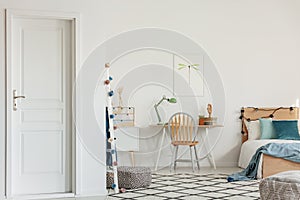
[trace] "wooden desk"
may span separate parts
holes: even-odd
[[[203,139],[204,143],[204,146],[207,152],[207,155],[206,155],[198,159],[201,160],[208,157],[209,161],[215,170],[216,170],[216,166],[213,154],[212,153],[213,148],[214,150],[215,144],[212,148],[210,142],[208,135],[209,134],[208,132],[210,128],[223,127],[223,125],[198,125],[198,129],[197,131],[200,132],[199,130],[204,129],[205,129],[205,134]],[[204,140],[206,139],[207,141]]]
[[[205,132],[204,141],[207,140],[207,142],[204,142],[204,146],[207,152],[208,152],[207,155],[204,156],[199,159],[200,160],[205,159],[203,158],[208,158],[212,166],[216,169],[216,165],[215,162],[214,157],[211,151],[212,151],[214,147],[215,146],[211,147],[208,135],[208,131],[210,128],[223,127],[223,125],[197,125],[197,135],[198,135],[200,131],[198,130],[203,129],[205,129]],[[149,126],[152,127],[161,127],[163,130],[160,146],[158,153],[156,162],[154,171],[155,170],[156,172],[158,168],[159,159],[160,161],[161,152],[166,135],[167,122],[163,124],[154,124]]]
[[[161,152],[165,138],[166,133],[166,129],[168,125],[167,123],[164,123],[160,124],[153,124],[149,126],[152,127],[161,127],[163,130],[161,141],[160,146],[158,153],[156,162],[155,167],[155,171],[157,171],[158,167],[159,160],[161,155]]]

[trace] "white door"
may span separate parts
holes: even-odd
[[[8,148],[9,171],[8,176],[9,189],[12,196],[21,195],[53,193],[63,193],[71,191],[71,133],[72,129],[71,124],[71,108],[72,52],[72,20],[50,19],[19,16],[14,16],[8,21],[7,32],[7,83]]]

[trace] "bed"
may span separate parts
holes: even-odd
[[[271,117],[274,120],[299,120],[299,107],[290,107],[268,108],[260,108],[248,107],[241,109],[242,131],[242,145],[238,165],[242,168],[246,168],[257,149],[262,146],[272,142],[277,143],[300,143],[300,140],[264,139],[260,139],[258,135],[255,135],[256,130],[258,130],[258,119],[262,118],[266,119]],[[300,163],[285,160],[285,159],[273,157],[268,155],[263,154],[260,160],[257,174],[257,178],[264,178],[277,173],[290,170],[300,170]],[[251,122],[251,126],[249,125]]]

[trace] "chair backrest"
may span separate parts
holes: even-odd
[[[195,122],[192,116],[186,113],[180,112],[178,113],[176,113],[170,117],[168,124],[168,130],[170,134],[172,142],[181,142],[183,143],[188,142],[186,143],[194,141],[196,134],[197,128],[195,124]]]

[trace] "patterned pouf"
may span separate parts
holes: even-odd
[[[271,176],[264,179],[260,182],[259,187],[260,195],[262,200],[277,199],[300,199],[300,170],[296,170],[292,171],[282,172]]]
[[[134,189],[139,188],[146,187],[150,186],[152,179],[151,173],[151,169],[147,167],[137,167],[121,166],[117,168],[118,174],[118,180],[119,188]],[[113,183],[113,175],[111,172],[107,172],[106,183],[107,181],[107,188],[111,188],[111,187]]]

